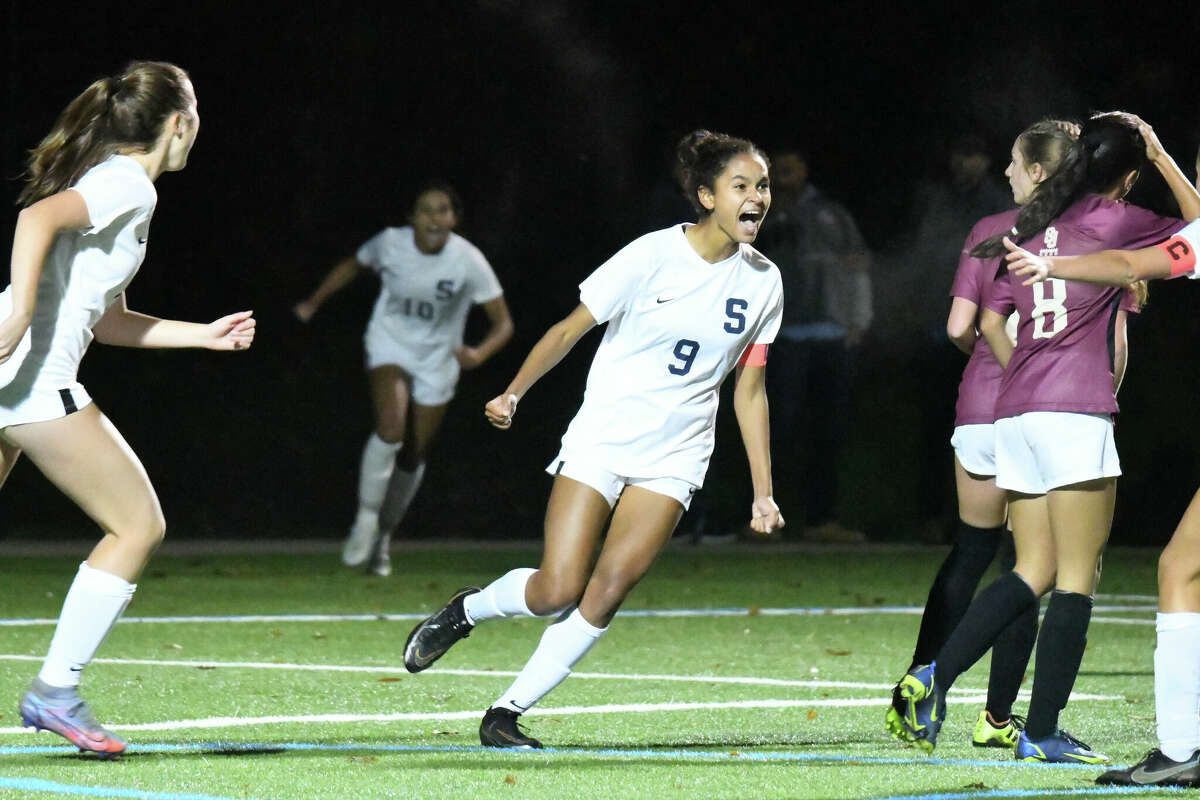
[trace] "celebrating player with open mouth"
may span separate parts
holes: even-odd
[[[43,667],[20,703],[22,723],[64,736],[81,749],[109,757],[123,753],[126,743],[100,726],[78,692],[81,673],[134,595],[135,581],[163,536],[165,524],[157,496],[138,457],[77,381],[78,366],[90,341],[142,348],[198,347],[238,352],[251,346],[256,326],[249,310],[203,324],[158,319],[127,310],[125,291],[143,260],[157,198],[154,182],[162,173],[184,169],[199,128],[199,115],[191,80],[180,67],[160,62],[133,62],[120,75],[98,80],[68,105],[51,131],[32,152],[13,244],[10,285],[0,296],[0,484],[23,452],[102,529],[104,536],[80,567],[67,595]]]
[[[510,688],[486,712],[479,732],[484,746],[537,749],[541,743],[519,730],[516,719],[565,679],[605,630],[628,593],[645,575],[703,481],[712,451],[719,387],[736,368],[734,407],[747,453],[753,486],[752,528],[764,534],[785,524],[772,496],[765,372],[767,346],[778,332],[783,304],[778,268],[751,247],[771,203],[767,159],[750,141],[698,130],[683,139],[678,150],[682,187],[699,216],[699,223],[679,225],[642,236],[618,252],[580,285],[580,304],[537,343],[505,391],[486,405],[488,421],[501,430],[511,427],[519,399],[596,324],[609,323],[590,370],[583,404],[563,437],[561,450],[546,470],[555,476],[546,516],[541,568],[516,568],[484,588],[460,589],[443,609],[416,626],[405,643],[405,665],[412,673],[425,669],[483,620],[514,616],[558,616]]]

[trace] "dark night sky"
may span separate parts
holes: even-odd
[[[459,186],[468,206],[463,232],[487,253],[504,284],[519,330],[515,345],[462,385],[415,516],[432,524],[441,498],[474,481],[490,487],[483,495],[535,533],[546,486],[535,479],[577,403],[588,358],[577,357],[548,379],[538,412],[546,424],[499,443],[478,423],[478,406],[498,390],[543,328],[575,304],[575,284],[615,248],[660,222],[654,202],[671,142],[700,125],[749,137],[768,149],[799,143],[810,153],[815,181],[850,208],[876,252],[894,252],[911,222],[908,210],[914,182],[939,170],[943,142],[968,129],[985,137],[1002,172],[1013,135],[1035,118],[1122,107],[1145,116],[1189,175],[1200,136],[1192,37],[1200,28],[1200,5],[1155,2],[1101,13],[1096,5],[1035,3],[961,4],[934,14],[852,0],[821,14],[799,12],[798,4],[654,3],[477,0],[465,2],[290,4],[232,13],[227,5],[96,3],[69,15],[57,4],[9,0],[4,12],[3,195],[13,209],[24,152],[47,131],[58,111],[91,81],[138,57],[174,61],[192,72],[203,125],[187,171],[162,177],[149,255],[129,293],[132,307],[158,315],[207,320],[241,307],[255,307],[262,327],[253,352],[240,358],[203,353],[129,353],[96,347],[84,362],[83,381],[144,458],[169,516],[183,531],[235,535],[297,531],[335,535],[349,521],[358,448],[370,425],[359,341],[375,286],[364,279],[325,308],[309,330],[291,321],[288,310],[334,262],[383,225],[403,218],[405,191],[426,177],[445,176]],[[1184,474],[1168,491],[1168,518],[1200,474],[1193,445],[1181,444],[1156,393],[1164,381],[1195,403],[1194,362],[1172,345],[1182,328],[1198,339],[1190,287],[1160,287],[1135,342],[1125,402],[1140,409],[1137,423],[1123,424],[1123,451],[1147,472],[1166,451]],[[24,464],[0,497],[0,529],[11,531],[64,506]],[[905,350],[885,329],[873,334],[874,368],[903,370]],[[1147,178],[1136,200],[1169,211],[1160,182]],[[944,303],[948,274],[930,281],[930,302]],[[889,277],[884,267],[874,278],[883,297]],[[15,213],[1,227],[9,238]]]

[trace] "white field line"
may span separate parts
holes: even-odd
[[[125,731],[160,731],[228,728],[295,723],[313,724],[318,723],[343,724],[349,723],[479,719],[481,711],[475,709],[467,711],[417,712],[382,714],[346,714],[284,715],[265,717],[219,717],[132,724],[105,724],[108,728]],[[835,707],[839,708],[885,706],[886,698],[873,697],[857,699],[776,700],[772,699],[720,702],[643,704],[622,704],[549,708],[534,708],[525,713],[532,715],[567,716],[591,714],[667,712],[677,711]],[[985,692],[948,697],[947,703],[978,704],[987,701]],[[1071,694],[1071,700],[1118,700],[1123,698],[1113,696]],[[29,734],[27,727],[0,728],[0,734]]]
[[[869,615],[921,615],[924,609],[916,606],[881,606],[873,607],[724,608],[720,609],[655,609],[622,611],[617,615],[624,618],[744,617],[763,616],[846,616]],[[396,614],[299,614],[265,615],[125,617],[118,620],[119,624],[298,623],[331,622],[411,621],[425,619],[426,613],[400,613]],[[1157,605],[1098,605],[1093,608],[1093,613],[1144,613],[1157,611]],[[58,622],[56,618],[13,618],[0,620],[0,627],[52,626]],[[1093,621],[1116,621],[1110,618],[1101,619],[1093,617]]]

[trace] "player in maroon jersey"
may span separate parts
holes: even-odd
[[[1100,764],[1109,760],[1058,728],[1058,714],[1065,706],[1081,662],[1100,556],[1111,526],[1115,478],[1121,471],[1112,437],[1111,415],[1116,412],[1113,348],[1124,290],[1059,280],[1026,286],[1002,273],[981,317],[980,329],[1005,369],[995,407],[997,485],[1009,491],[1017,549],[1017,567],[981,592],[932,664],[910,672],[901,683],[908,701],[905,725],[931,751],[945,714],[945,694],[955,679],[981,656],[1010,621],[1036,604],[1041,593],[1054,589],[1042,626],[1029,717],[1016,745],[1018,760]],[[1096,114],[1084,124],[1079,140],[1082,170],[1068,206],[1039,232],[1014,225],[1014,238],[1045,255],[1074,254],[1147,245],[1163,239],[1183,226],[1181,220],[1162,217],[1123,202],[1147,159],[1160,170],[1188,219],[1200,216],[1200,206],[1186,178],[1157,142],[1152,131],[1131,114]],[[1018,508],[1038,495],[1047,497],[1051,536],[1038,536],[1020,528]],[[1015,349],[1003,332],[1005,318],[1015,309],[1022,315]],[[975,248],[975,255],[990,256],[1003,249],[1002,236],[993,236]],[[1036,181],[1037,170],[1015,159],[1015,172]]]
[[[959,519],[954,544],[931,586],[909,670],[932,661],[969,606],[981,578],[993,560],[1006,534],[1007,492],[995,485],[994,406],[1003,370],[977,328],[979,316],[998,270],[998,258],[972,256],[971,251],[983,240],[1014,228],[1022,208],[1032,203],[1038,218],[1022,220],[1026,226],[1050,219],[1057,205],[1043,200],[1063,196],[1076,183],[1078,124],[1044,119],[1023,130],[1012,146],[1026,164],[1038,164],[1038,182],[1031,183],[1007,169],[1016,208],[979,219],[966,239],[950,293],[953,299],[946,326],[949,338],[969,357],[958,388],[954,434],[952,438]],[[1023,719],[1010,714],[1037,634],[1037,611],[1031,607],[1006,628],[994,645],[986,708],[979,713],[972,740],[977,747],[1015,747]],[[902,720],[906,705],[897,683],[886,717],[886,729],[902,741],[910,738]],[[1040,513],[1025,520],[1025,525],[1047,525],[1043,502],[1035,504]],[[1006,547],[1002,565],[1007,570],[1013,566],[1011,545]],[[1065,165],[1067,169],[1058,181],[1049,180]]]
[[[1200,673],[1195,666],[1200,663],[1200,495],[1197,491],[1161,556],[1158,567],[1159,609],[1156,620],[1155,685],[1158,748],[1150,751],[1140,762],[1128,768],[1112,770],[1099,776],[1096,783],[1123,785],[1179,785],[1200,788]],[[1132,281],[1185,276],[1197,279],[1196,251],[1200,244],[1200,222],[1194,222],[1160,245],[1133,251],[1109,251],[1077,257],[1040,257],[1006,241],[1010,271],[1026,285],[1052,278],[1093,281],[1122,287]]]

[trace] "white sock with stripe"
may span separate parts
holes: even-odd
[[[1162,753],[1176,761],[1186,761],[1200,745],[1200,612],[1158,613],[1156,618],[1157,644],[1154,656],[1157,733]]]
[[[38,677],[45,683],[54,687],[75,687],[79,685],[82,670],[91,660],[113,626],[132,599],[136,586],[115,575],[89,567],[85,561],[80,567],[65,598],[59,620],[46,657]]]
[[[486,586],[479,592],[466,597],[462,603],[469,623],[474,624],[490,619],[512,617],[537,617],[528,607],[525,600],[525,593],[528,580],[538,570],[531,568],[518,568],[512,570]]]
[[[573,668],[587,653],[607,628],[598,628],[587,622],[576,608],[563,618],[547,627],[536,650],[509,688],[493,705],[524,713],[569,676]]]

